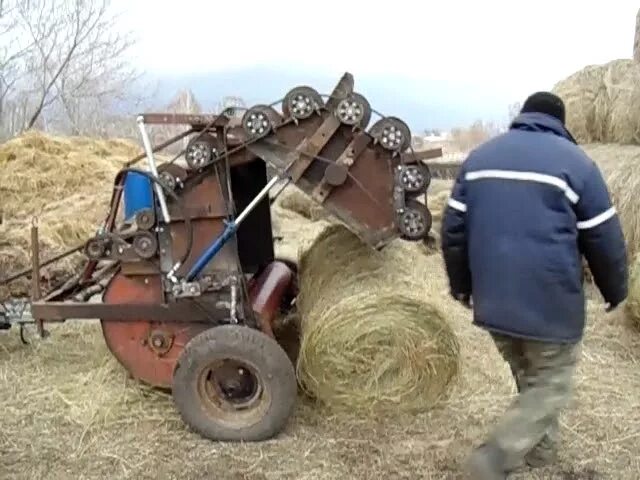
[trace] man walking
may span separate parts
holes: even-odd
[[[442,248],[452,295],[474,311],[474,324],[489,331],[498,349],[511,368],[518,388],[518,396],[484,444],[474,451],[468,464],[473,480],[503,480],[510,471],[525,462],[533,468],[553,462],[556,455],[559,413],[567,405],[585,323],[585,301],[583,287],[582,256],[586,258],[596,284],[611,311],[627,296],[627,254],[620,223],[599,169],[578,146],[564,125],[565,107],[560,98],[548,92],[539,92],[530,96],[507,132],[490,140],[472,152],[463,164],[454,186],[442,224]]]

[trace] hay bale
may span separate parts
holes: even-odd
[[[640,252],[640,195],[640,172],[637,171],[640,164],[640,147],[629,145],[600,145],[588,145],[582,146],[586,153],[600,165],[608,185],[613,203],[617,210],[625,236],[630,259]]]
[[[640,256],[636,256],[630,267],[629,292],[625,307],[627,315],[637,327],[640,327]]]
[[[607,143],[640,144],[640,64],[631,60],[622,59],[613,61],[606,64],[589,66],[555,85],[553,91],[563,99],[567,108],[566,118],[568,128],[579,143]]]
[[[442,294],[429,285],[430,264],[415,244],[397,240],[380,252],[373,251],[345,228],[339,225],[331,225],[322,232],[300,260],[300,295],[297,303],[301,318],[302,339],[297,369],[302,388],[311,396],[330,409],[365,413],[399,411],[417,412],[426,410],[439,400],[458,371],[458,341],[447,323],[438,297]]]

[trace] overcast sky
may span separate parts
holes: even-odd
[[[136,30],[140,42],[137,48],[139,67],[154,73],[211,73],[239,67],[262,65],[339,74],[347,70],[357,76],[383,73],[407,78],[449,80],[472,89],[479,95],[500,93],[502,98],[520,99],[533,90],[550,89],[555,82],[585,66],[631,56],[636,13],[640,7],[639,0],[580,1],[576,0],[542,0],[523,2],[504,0],[381,1],[377,7],[372,1],[324,0],[320,2],[247,0],[115,0],[116,7],[123,13],[123,26]]]

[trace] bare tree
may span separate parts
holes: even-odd
[[[112,12],[109,0],[4,0],[0,23],[0,121],[9,135],[34,127],[62,130],[69,133],[98,133],[103,113],[127,101],[132,92],[132,85],[139,78],[127,59],[127,54],[133,43],[132,37],[115,29],[117,18]],[[7,107],[14,111],[7,115]]]
[[[508,106],[508,118],[510,124],[516,117],[517,117],[521,110],[521,104],[520,102],[516,102],[511,104]]]

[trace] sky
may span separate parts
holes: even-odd
[[[631,56],[638,0],[610,0],[605,3],[574,0],[502,1],[495,0],[385,1],[376,6],[372,1],[325,0],[321,2],[245,0],[112,0],[121,14],[121,27],[134,30],[139,41],[135,51],[139,68],[157,75],[206,74],[257,66],[335,75],[348,71],[357,76],[409,78],[415,85],[429,81],[443,82],[470,99],[494,98],[505,104],[522,100],[532,91],[551,89],[554,83],[589,64],[597,64]],[[439,92],[422,92],[436,97]]]

